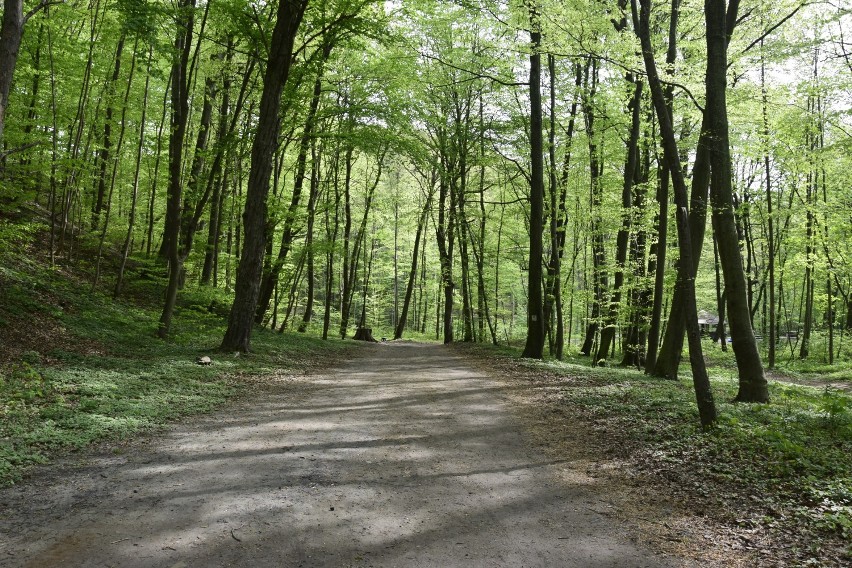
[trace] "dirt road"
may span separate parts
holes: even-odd
[[[654,555],[628,540],[626,526],[606,515],[607,500],[583,485],[566,483],[564,472],[571,464],[546,459],[526,442],[509,409],[500,382],[477,373],[443,346],[403,343],[364,346],[363,355],[322,376],[300,378],[277,388],[260,400],[245,401],[132,446],[122,455],[91,456],[82,464],[67,463],[43,469],[27,484],[0,492],[0,567],[106,567],[137,568],[349,566],[512,567],[667,567],[678,563]]]

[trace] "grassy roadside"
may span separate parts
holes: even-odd
[[[848,391],[815,386],[804,386],[772,381],[769,405],[731,404],[736,391],[735,377],[726,364],[709,368],[720,415],[719,426],[707,432],[699,429],[691,379],[686,372],[680,381],[663,381],[646,377],[633,369],[591,368],[585,359],[537,362],[521,360],[516,352],[479,346],[465,349],[489,365],[497,365],[502,374],[521,379],[538,393],[537,403],[547,407],[542,413],[561,413],[565,423],[588,429],[592,450],[610,456],[615,452],[633,473],[655,486],[667,501],[678,502],[694,514],[711,517],[739,537],[732,547],[755,555],[754,565],[839,566],[852,562],[852,397]]]
[[[58,453],[79,450],[96,441],[117,440],[161,426],[181,417],[211,410],[235,396],[254,393],[252,384],[265,378],[299,374],[335,360],[353,344],[337,340],[325,341],[307,334],[258,331],[253,337],[253,353],[244,357],[216,352],[223,335],[228,298],[216,290],[188,287],[182,292],[171,339],[163,342],[155,337],[162,283],[155,266],[136,264],[122,299],[114,300],[101,289],[94,291],[82,275],[94,274],[83,257],[72,270],[46,268],[45,262],[14,252],[24,250],[37,229],[31,234],[0,235],[0,441],[0,487],[18,482],[32,465],[45,462]],[[198,357],[211,356],[212,365],[198,365]]]

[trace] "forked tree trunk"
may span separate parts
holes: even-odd
[[[641,0],[640,24],[637,32],[641,42],[643,58],[663,141],[663,147],[670,169],[678,212],[677,219],[679,249],[683,262],[679,263],[678,286],[685,290],[686,315],[690,358],[693,374],[693,383],[701,424],[707,427],[716,421],[717,414],[703,358],[698,327],[694,282],[694,275],[692,269],[689,219],[687,205],[687,190],[678,158],[679,154],[671,119],[659,77],[656,69],[649,27],[651,0]],[[636,0],[632,0],[634,13],[636,13]]]
[[[759,352],[751,325],[746,283],[738,241],[733,206],[731,161],[729,143],[726,98],[727,47],[726,7],[724,0],[705,0],[708,57],[706,80],[706,111],[711,138],[711,198],[718,236],[718,242],[728,302],[727,307],[731,338],[739,374],[739,391],[735,400],[742,402],[767,402],[769,397],[767,385]]]

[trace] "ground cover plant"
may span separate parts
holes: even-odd
[[[224,317],[214,306],[224,303],[224,293],[202,288],[189,289],[179,307],[180,320],[168,342],[156,338],[157,305],[145,288],[157,286],[142,278],[129,283],[135,295],[116,301],[78,277],[87,269],[82,262],[75,271],[52,269],[25,253],[38,230],[6,234],[0,283],[0,332],[3,338],[0,355],[0,487],[18,482],[32,465],[45,462],[57,453],[79,450],[97,441],[115,441],[159,427],[181,417],[211,410],[238,395],[256,392],[256,382],[294,374],[332,359],[347,346],[339,340],[323,341],[311,335],[267,331],[257,334],[252,354],[236,356],[216,351],[224,329]],[[197,364],[203,356],[211,357],[211,365]]]
[[[760,405],[733,403],[738,383],[727,360],[729,354],[715,353],[709,343],[705,351],[711,354],[710,374],[720,417],[717,426],[703,430],[695,418],[697,411],[690,376],[673,381],[648,377],[632,368],[591,368],[587,359],[574,357],[536,362],[517,358],[517,350],[477,347],[473,353],[484,353],[486,364],[495,364],[543,395],[536,403],[549,407],[542,412],[565,413],[567,428],[590,431],[588,447],[599,453],[592,459],[607,460],[615,454],[641,483],[655,487],[667,502],[677,503],[694,515],[713,519],[735,536],[726,545],[754,555],[757,566],[795,565],[840,566],[852,559],[852,394],[844,388],[815,384],[814,374],[797,373],[791,380],[806,380],[810,384],[795,384],[782,380],[770,381],[770,403]],[[786,379],[780,371],[775,377]]]

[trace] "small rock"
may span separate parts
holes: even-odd
[[[196,359],[196,363],[199,365],[205,366],[212,365],[212,359],[208,356],[204,356]]]

